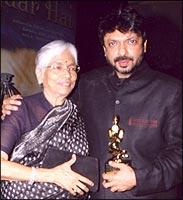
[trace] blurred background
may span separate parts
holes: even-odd
[[[40,89],[35,76],[35,64],[34,60],[36,55],[37,50],[50,41],[58,39],[62,39],[74,43],[78,50],[79,63],[81,67],[81,73],[103,66],[105,63],[105,59],[103,55],[103,51],[98,38],[98,24],[101,18],[107,14],[117,9],[122,5],[130,5],[134,7],[145,17],[147,22],[148,46],[146,58],[151,67],[157,70],[161,71],[182,80],[182,1],[133,1],[105,0],[70,1],[66,0],[64,1],[1,1],[1,73],[8,73],[13,75],[13,79],[14,85],[22,95],[28,95],[39,91]]]

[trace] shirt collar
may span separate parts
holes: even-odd
[[[149,67],[148,65],[144,60],[141,64],[141,65],[135,67],[134,71],[133,72],[129,78],[126,78],[122,79],[118,78],[118,77],[115,71],[113,70],[109,75],[109,79],[111,84],[114,89],[118,90],[124,83],[125,82],[127,82],[133,80],[139,80],[139,79],[143,80],[143,79],[148,77],[144,75],[147,71],[148,69],[149,71]]]

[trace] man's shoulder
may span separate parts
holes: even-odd
[[[175,87],[174,86],[180,87],[182,82],[182,81],[171,75],[167,74],[163,72],[157,71],[155,71],[155,74],[156,80],[162,82],[162,84],[169,86]]]
[[[167,73],[155,70],[152,70],[151,77],[152,78],[151,81],[155,88],[157,88],[157,92],[159,91],[163,94],[170,98],[172,95],[172,97],[178,94],[178,95],[182,93],[182,81],[171,75],[167,74]]]

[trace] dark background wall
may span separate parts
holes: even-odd
[[[81,72],[85,72],[94,68],[99,67],[105,63],[105,60],[103,56],[103,51],[98,39],[97,33],[97,29],[100,17],[105,15],[113,10],[118,9],[121,3],[128,4],[133,6],[147,19],[148,45],[148,51],[146,55],[146,59],[153,68],[171,75],[176,77],[182,80],[182,11],[182,1],[116,1],[118,0],[104,1],[101,0],[97,1],[77,1],[77,10],[76,43],[79,53],[79,62],[81,66]]]
[[[118,9],[121,4],[126,5],[128,4],[133,6],[147,19],[148,43],[148,50],[146,54],[147,61],[153,68],[176,77],[182,80],[182,1],[135,1],[113,0],[87,0],[83,1],[79,0],[62,0],[57,1],[1,1],[1,73],[10,73],[14,75],[13,81],[18,90],[24,95],[31,94],[40,89],[37,83],[34,71],[35,66],[34,59],[36,55],[36,50],[48,42],[58,39],[64,39],[70,42],[75,42],[79,53],[79,63],[81,67],[81,73],[86,72],[90,70],[105,65],[105,59],[103,55],[103,50],[99,42],[97,29],[100,18],[114,10]]]

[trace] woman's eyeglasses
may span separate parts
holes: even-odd
[[[47,67],[51,69],[56,73],[57,72],[58,72],[66,70],[72,73],[75,72],[73,73],[78,73],[80,70],[80,66],[75,64],[72,64],[65,66],[61,64],[55,63],[49,66]]]

